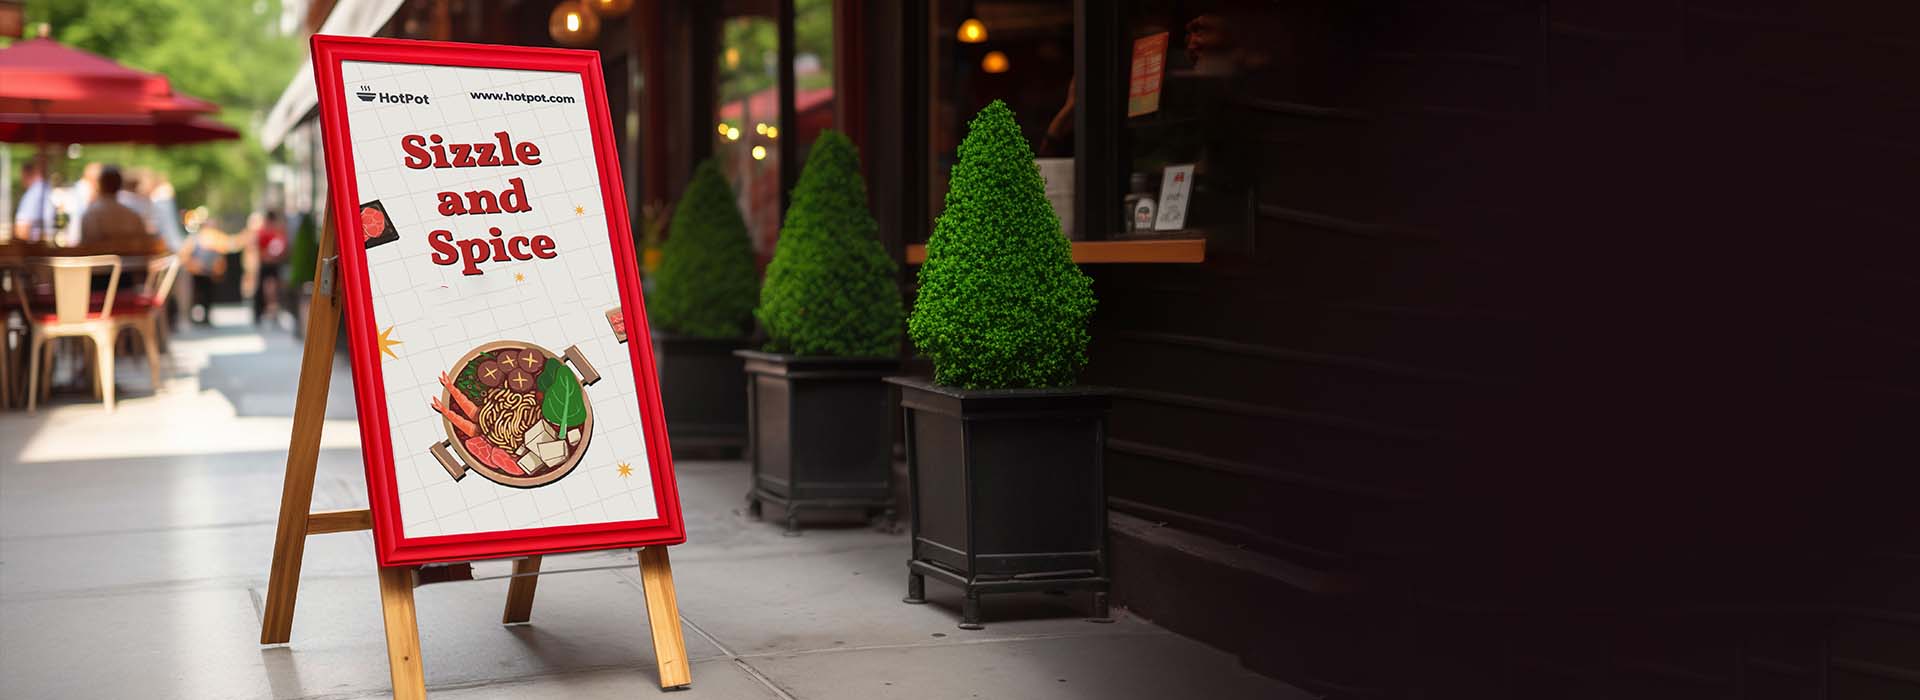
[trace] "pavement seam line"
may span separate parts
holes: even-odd
[[[744,672],[754,679],[783,700],[797,700],[797,698],[780,687],[758,669],[754,667],[745,659],[738,657],[732,657],[731,661]]]

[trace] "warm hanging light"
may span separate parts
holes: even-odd
[[[752,157],[756,160],[764,160],[767,155],[767,149],[763,146],[757,145],[752,148],[751,153]]]
[[[777,126],[770,125],[766,127],[765,136],[769,139],[777,139],[778,135],[778,130]]]
[[[595,14],[602,17],[617,17],[628,11],[632,5],[632,0],[587,0],[587,7]]]
[[[768,125],[763,122],[756,122],[755,129],[756,133],[763,135],[767,134]]]
[[[579,47],[591,45],[596,40],[600,27],[599,17],[575,0],[563,0],[554,7],[549,20],[549,31],[552,38],[560,44]]]
[[[740,130],[736,127],[729,127],[726,132],[726,138],[730,141],[737,141],[740,136]]]
[[[1010,61],[1004,53],[998,50],[989,52],[982,58],[981,67],[984,72],[991,74],[1006,73],[1010,68]]]
[[[736,69],[739,67],[741,56],[739,49],[731,47],[725,50],[724,59],[726,64],[729,69]]]
[[[722,122],[718,123],[716,128],[719,135],[724,136],[728,131],[729,127],[726,123]]]
[[[983,22],[976,18],[967,18],[959,27],[957,33],[957,40],[963,43],[984,43],[987,39],[987,30]]]

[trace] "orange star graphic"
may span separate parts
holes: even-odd
[[[580,206],[576,206],[575,209],[576,215],[584,215],[584,207]]]
[[[397,356],[391,349],[392,346],[402,344],[402,341],[393,340],[389,337],[394,327],[390,325],[387,329],[380,331],[377,341],[379,349],[382,353],[389,357],[397,358]]]
[[[524,281],[525,277],[522,273],[515,273],[514,278],[517,282]]]
[[[630,477],[632,473],[632,469],[629,463],[619,463],[617,468],[619,476],[624,477]]]

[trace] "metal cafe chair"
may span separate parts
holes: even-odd
[[[28,274],[25,280],[47,279],[51,288],[50,310],[46,298],[36,300],[29,290],[30,284],[15,284],[15,292],[30,331],[27,407],[30,412],[35,412],[42,393],[51,379],[53,341],[63,338],[84,338],[92,340],[95,351],[96,390],[110,412],[114,407],[114,336],[117,328],[114,303],[123,263],[118,255],[94,255],[90,256],[32,258],[23,262]],[[104,294],[95,296],[91,291],[92,278],[103,270],[110,275]]]
[[[132,330],[140,337],[147,362],[153,390],[157,393],[161,389],[160,365],[167,299],[179,267],[179,257],[172,255],[156,255],[145,259],[142,265],[146,271],[138,289],[130,289],[112,299],[113,337],[116,341],[123,331]]]

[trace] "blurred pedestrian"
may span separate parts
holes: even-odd
[[[250,216],[247,229],[243,235],[250,272],[248,288],[252,291],[255,326],[276,319],[282,304],[283,282],[281,274],[290,250],[290,242],[279,211],[270,210],[263,213],[257,212]]]
[[[21,167],[21,178],[24,188],[19,206],[13,217],[9,231],[11,239],[26,242],[35,242],[48,238],[55,226],[55,212],[50,183],[46,177],[44,163],[38,158],[30,158]]]
[[[222,231],[209,215],[206,207],[202,206],[185,213],[183,219],[186,236],[180,254],[185,261],[189,280],[188,320],[198,325],[211,325],[211,305],[215,297],[215,285],[228,274],[227,259],[232,237]]]

